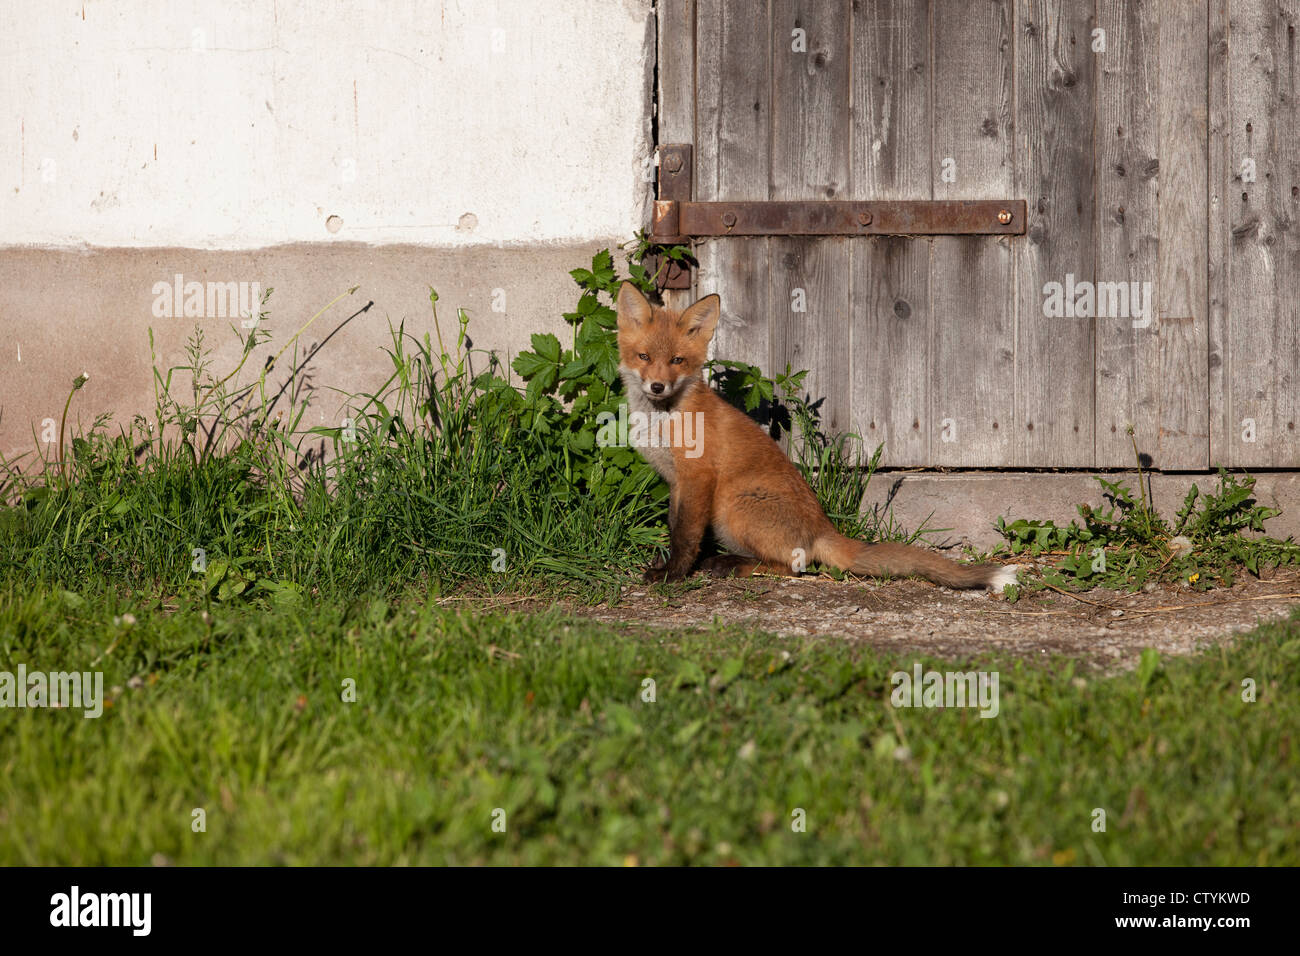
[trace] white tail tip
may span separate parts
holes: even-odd
[[[993,593],[1001,593],[1005,586],[1017,584],[1017,574],[1022,568],[1018,565],[1007,565],[994,572],[987,586]]]

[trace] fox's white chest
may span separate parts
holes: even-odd
[[[650,400],[637,388],[628,387],[627,392],[628,407],[630,422],[628,441],[661,476],[671,484],[675,482],[675,465],[672,448],[672,429]]]
[[[641,454],[654,469],[666,480],[671,484],[675,481],[675,465],[671,447],[661,447],[645,446],[637,449]]]

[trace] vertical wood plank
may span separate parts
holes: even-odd
[[[1129,290],[1152,290],[1157,277],[1159,238],[1159,24],[1163,0],[1102,0],[1098,25],[1106,31],[1106,51],[1098,53],[1096,282],[1127,283]],[[1160,399],[1158,325],[1152,310],[1150,323],[1135,315],[1131,297],[1125,296],[1129,308],[1124,315],[1098,315],[1096,322],[1095,430],[1097,467],[1134,467],[1133,441],[1144,451],[1153,452],[1158,444]],[[1142,297],[1143,307],[1154,310],[1155,302]],[[1130,424],[1134,430],[1133,440],[1126,433]]]
[[[697,92],[696,166],[695,197],[703,201],[761,201],[770,198],[771,39],[766,5],[741,11],[721,0],[698,0],[696,25],[697,53],[695,85]],[[721,300],[721,318],[712,348],[716,357],[757,365],[771,375],[769,303],[770,241],[765,238],[722,238],[697,244],[696,250],[700,265],[698,282],[699,294],[719,293]]]
[[[1278,50],[1277,97],[1277,163],[1279,179],[1274,186],[1275,214],[1281,236],[1280,268],[1273,278],[1279,304],[1272,346],[1278,358],[1274,373],[1275,402],[1269,455],[1271,468],[1300,468],[1300,239],[1295,224],[1300,217],[1300,42],[1300,0],[1287,0],[1281,4],[1274,35]]]
[[[930,465],[991,467],[1011,463],[1014,438],[1015,308],[1013,261],[1008,238],[942,237],[933,240],[931,267],[932,339],[930,350]],[[944,6],[931,17],[932,109],[932,162],[935,199],[1002,198],[1012,195],[1013,10],[1011,0]],[[942,174],[945,158],[954,160],[955,182],[946,182]]]
[[[772,200],[837,199],[848,193],[849,177],[850,22],[848,4],[814,2],[810,0],[773,0],[771,37],[772,77]],[[788,362],[794,370],[809,369],[803,390],[820,406],[822,426],[833,433],[848,430],[850,418],[848,241],[844,239],[792,238],[772,240],[771,354],[773,375],[782,371]]]
[[[1228,345],[1230,211],[1234,193],[1240,193],[1232,181],[1230,152],[1229,51],[1229,0],[1209,0],[1208,110],[1209,139],[1207,196],[1208,200],[1207,239],[1209,460],[1211,469],[1229,463],[1231,453],[1226,365]]]
[[[851,66],[852,126],[847,132],[850,144],[850,169],[853,199],[927,199],[931,197],[929,78],[929,0],[878,0],[853,3]]]
[[[819,414],[823,429],[831,435],[848,431],[848,324],[849,276],[847,266],[847,238],[830,238],[813,241],[796,237],[773,237],[772,246],[771,302],[773,318],[773,376],[784,372],[788,363],[792,372],[809,370],[801,391]],[[807,312],[793,311],[801,299]]]
[[[929,280],[930,248],[929,240],[892,237],[872,240],[852,240],[851,313],[852,418],[850,430],[861,436],[869,452],[883,442],[882,464],[893,467],[926,465],[930,452],[930,363],[931,311]]]
[[[1274,46],[1271,40],[1272,0],[1236,0],[1230,3],[1229,73],[1230,123],[1228,169],[1231,190],[1226,204],[1231,225],[1226,341],[1227,355],[1228,461],[1233,468],[1268,465],[1268,441],[1257,439],[1273,423],[1269,410],[1269,387],[1274,377],[1275,353],[1268,339],[1277,315],[1277,304],[1271,276],[1277,269],[1275,225],[1272,218],[1274,170],[1272,166]],[[1242,174],[1243,159],[1254,162],[1254,181],[1246,181]]]
[[[659,144],[695,143],[695,63],[696,57],[695,34],[696,0],[657,0],[657,50],[658,78],[657,131]],[[664,290],[663,295],[666,304],[673,308],[685,308],[693,299],[693,290]],[[698,158],[695,171],[698,176]],[[698,287],[698,277],[693,283]]]
[[[862,437],[868,450],[884,442],[883,463],[890,466],[926,465],[929,453],[929,348],[931,313],[929,297],[929,240],[892,237],[851,240],[850,325],[851,406],[850,429]],[[928,1],[924,0],[882,0],[874,3],[854,3],[852,31],[852,123],[850,131],[851,195],[861,199],[932,199],[930,148]]]
[[[696,160],[695,197],[703,201],[761,201],[769,199],[771,86],[770,33],[765,3],[749,6],[743,12],[722,0],[697,0],[695,85],[697,91],[695,145]]]
[[[1155,466],[1168,470],[1208,468],[1209,440],[1206,240],[1208,225],[1206,178],[1208,132],[1206,106],[1208,87],[1208,8],[1206,0],[1185,0],[1164,6],[1160,20],[1161,51],[1159,129],[1160,133],[1159,258],[1156,284],[1161,396],[1158,443],[1153,456]]]
[[[772,200],[840,199],[846,193],[849,179],[849,144],[847,135],[849,114],[850,23],[846,4],[803,0],[774,0],[772,11],[773,130],[772,149]]]
[[[660,143],[693,143],[695,134],[695,110],[694,85],[696,52],[695,45],[695,0],[657,0],[657,49],[659,82],[657,123]]]
[[[1236,0],[1230,5],[1229,60],[1230,145],[1227,168],[1232,188],[1226,201],[1231,226],[1228,247],[1228,298],[1225,337],[1227,347],[1224,373],[1228,414],[1225,432],[1229,463],[1236,467],[1294,467],[1300,460],[1298,393],[1300,389],[1300,345],[1297,341],[1296,289],[1300,274],[1297,240],[1290,235],[1300,187],[1295,127],[1296,3],[1273,0]]]
[[[1094,462],[1094,310],[1083,301],[1074,316],[1071,284],[1095,281],[1095,206],[1094,177],[1095,55],[1091,50],[1092,8],[1075,0],[1021,0],[1016,9],[1016,195],[1027,198],[1032,220],[1024,241],[1016,243],[1018,299],[1016,349],[1016,429],[1012,464],[1037,467],[1092,466]],[[1063,316],[1045,314],[1045,286],[1060,282],[1067,307]]]

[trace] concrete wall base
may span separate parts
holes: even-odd
[[[125,426],[137,412],[153,419],[154,393],[149,334],[152,328],[160,370],[184,363],[186,343],[198,325],[213,353],[212,371],[219,377],[234,368],[242,353],[234,330],[241,319],[223,314],[157,316],[155,286],[183,275],[183,282],[244,284],[274,290],[266,306],[272,337],[246,365],[241,381],[255,382],[262,365],[319,309],[353,285],[360,287],[319,318],[299,340],[299,354],[322,345],[310,366],[311,386],[318,392],[303,427],[340,425],[342,399],[329,388],[358,392],[378,390],[393,368],[383,348],[390,345],[389,322],[421,337],[427,332],[436,344],[428,287],[437,288],[439,324],[448,349],[454,349],[458,308],[466,308],[474,348],[496,350],[505,363],[530,345],[531,332],[554,332],[567,344],[573,333],[561,315],[574,310],[580,293],[568,270],[589,266],[594,252],[610,247],[620,273],[627,268],[616,239],[581,243],[436,248],[407,245],[373,246],[356,243],[303,243],[240,252],[176,248],[63,250],[13,247],[0,252],[0,452],[8,459],[30,452],[60,417],[74,377],[89,371],[91,380],[72,402],[68,431],[74,436],[104,411]],[[176,375],[173,394],[182,397],[190,387],[188,373]],[[368,302],[373,306],[344,325],[344,320]],[[289,366],[290,350],[279,364],[282,372]]]

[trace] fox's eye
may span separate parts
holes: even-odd
[[[671,360],[671,364],[676,365],[684,363],[684,357],[680,356],[676,356]]]
[[[638,358],[642,360],[648,362],[650,358],[647,353],[639,353]]]

